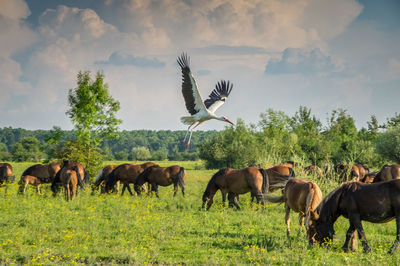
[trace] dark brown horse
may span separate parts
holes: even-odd
[[[102,169],[97,176],[92,186],[92,192],[93,192],[104,182],[106,178],[117,166],[118,165],[108,165],[102,168]],[[117,181],[117,190],[119,193],[119,181]],[[104,187],[102,187],[102,194],[104,191]]]
[[[15,178],[15,177],[13,174],[13,170],[12,166],[8,163],[0,163],[0,185],[1,185],[8,182],[14,182]]]
[[[44,164],[46,165],[40,164],[36,164],[31,166],[24,171],[21,176],[30,175],[28,176],[33,176],[38,178],[42,184],[45,183],[51,183],[55,177],[57,173],[61,168],[61,165],[57,163],[52,163],[48,164]]]
[[[19,186],[20,184],[19,192],[25,194],[27,186],[30,184],[31,185],[36,186],[37,190],[37,193],[41,194],[40,189],[40,187],[42,183],[40,179],[34,176],[28,175],[24,175],[20,177]]]
[[[343,250],[347,253],[349,241],[356,229],[362,241],[364,252],[369,252],[371,249],[367,241],[366,236],[361,223],[362,220],[374,223],[386,223],[396,218],[396,229],[397,227],[396,239],[390,250],[391,253],[395,251],[398,245],[400,238],[400,180],[392,180],[373,184],[366,184],[359,182],[346,182],[328,194],[317,208],[317,212],[312,212],[311,224],[309,228],[309,237],[314,237],[320,244],[332,241],[335,232],[333,226],[335,222],[341,215],[350,220],[350,225],[346,235],[346,240],[343,246]]]
[[[300,214],[299,215],[300,230],[304,225],[304,219],[307,230],[308,228],[311,217],[311,212],[319,205],[322,200],[322,193],[320,189],[317,184],[301,179],[292,178],[288,181],[283,190],[283,195],[279,197],[270,195],[266,195],[266,200],[276,203],[284,202],[286,215],[285,216],[285,222],[287,226],[287,236],[290,237],[290,209]]]
[[[274,171],[283,175],[288,175],[290,177],[294,177],[296,176],[294,171],[292,167],[283,165],[277,165],[267,169]]]
[[[373,182],[374,183],[396,179],[400,179],[400,165],[384,165],[380,171],[376,175]]]
[[[215,193],[219,190],[221,190],[223,203],[225,206],[226,194],[228,193],[229,206],[234,206],[239,209],[240,208],[237,202],[239,194],[243,194],[251,192],[252,196],[256,197],[258,203],[264,204],[264,194],[276,189],[284,187],[287,181],[291,177],[288,175],[283,175],[271,169],[264,169],[253,167],[243,168],[238,170],[230,168],[224,168],[219,170],[210,180],[203,195],[203,202],[202,209],[207,202],[207,210],[211,207]]]
[[[145,170],[149,167],[153,166],[157,166],[156,163],[148,162],[140,165],[132,164],[124,164],[120,165],[113,170],[106,178],[104,182],[105,184],[105,192],[107,193],[111,191],[119,180],[123,185],[121,196],[122,196],[127,188],[129,192],[132,196],[133,194],[129,185],[129,184],[133,183],[134,184],[138,176]]]
[[[363,179],[369,172],[369,168],[366,166],[359,164],[355,164],[354,166],[353,164],[350,174],[350,179],[355,179],[353,180],[359,181]]]
[[[146,183],[151,184],[152,191],[154,191],[159,198],[158,191],[158,186],[168,186],[172,184],[174,185],[174,195],[175,197],[178,190],[178,186],[181,187],[182,193],[184,197],[185,191],[185,186],[186,172],[184,168],[177,165],[166,167],[153,166],[148,168],[141,174],[140,174],[136,180],[134,188],[138,195],[140,195],[143,184]]]

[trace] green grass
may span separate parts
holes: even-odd
[[[371,254],[363,254],[361,247],[357,252],[345,254],[341,251],[349,221],[341,217],[335,225],[336,235],[331,248],[322,248],[317,246],[309,247],[304,232],[297,234],[298,226],[297,214],[291,213],[291,241],[287,241],[283,205],[269,204],[264,208],[250,203],[250,195],[242,195],[240,199],[241,211],[222,207],[220,193],[217,194],[212,208],[208,211],[200,210],[202,194],[208,181],[216,170],[197,170],[203,165],[199,162],[159,162],[162,166],[180,164],[187,169],[186,196],[179,195],[173,199],[173,187],[160,187],[160,198],[115,195],[91,196],[89,190],[80,193],[74,202],[66,202],[61,194],[55,198],[51,195],[49,185],[44,186],[42,195],[36,195],[34,187],[29,187],[27,195],[17,195],[18,186],[15,182],[6,189],[0,187],[0,264],[72,264],[79,263],[134,264],[155,263],[166,264],[250,264],[254,263],[267,264],[376,264],[400,264],[399,255],[388,255],[387,253],[395,237],[395,223],[379,224],[363,223],[370,244],[373,250]],[[18,181],[22,172],[31,163],[12,163]],[[316,181],[321,185],[324,195],[334,187],[335,183]]]

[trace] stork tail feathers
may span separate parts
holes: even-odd
[[[194,123],[195,121],[193,117],[191,116],[185,116],[180,118],[182,123],[188,125],[190,125]]]

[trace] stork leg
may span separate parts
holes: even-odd
[[[184,140],[183,138],[182,143],[185,143],[187,135],[188,135],[190,128],[191,127],[196,123],[194,122],[190,125],[189,126],[185,135]]]
[[[189,147],[192,135],[193,131],[196,127],[200,125],[200,121],[196,126],[191,129],[190,136],[188,142],[186,146],[186,149]]]

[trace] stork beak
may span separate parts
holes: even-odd
[[[225,120],[225,121],[233,125],[235,124],[230,121],[231,120],[225,119]]]

